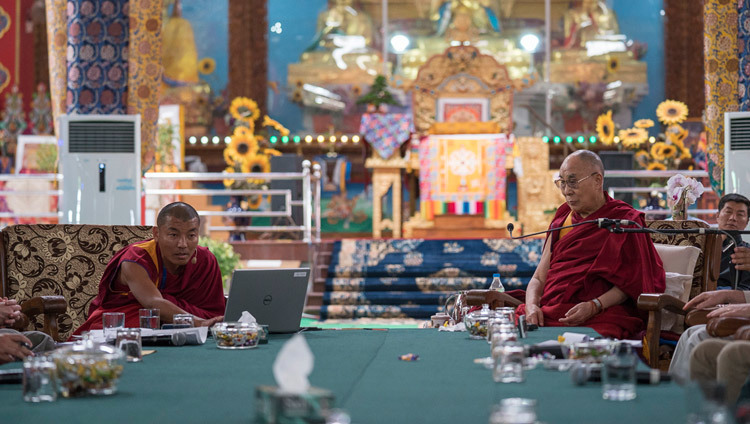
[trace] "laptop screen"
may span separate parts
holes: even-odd
[[[301,317],[303,312],[310,274],[310,268],[276,268],[272,269],[238,269],[233,272],[230,289],[225,312],[225,321],[238,321],[243,311],[247,311],[255,317],[258,323],[268,325],[269,331],[274,333],[295,332],[299,330]]]

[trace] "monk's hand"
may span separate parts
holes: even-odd
[[[734,252],[731,256],[731,261],[735,266],[736,269],[746,271],[750,270],[750,248],[746,247],[738,246],[740,247],[735,247]]]
[[[699,309],[710,308],[720,304],[739,303],[744,303],[745,301],[744,295],[742,291],[734,290],[715,290],[701,293],[685,304],[682,310]]]
[[[707,314],[707,318],[724,317],[733,317],[750,318],[750,304],[735,304],[733,305],[728,305],[719,308]]]
[[[31,348],[32,344],[29,339],[21,334],[0,334],[0,364],[18,360],[22,360],[27,356],[34,355],[29,349]]]
[[[198,318],[196,317],[195,321],[195,325],[201,327],[199,326],[203,326],[210,327],[216,323],[221,322],[223,321],[224,317],[225,316],[219,316],[214,318],[206,319]]]
[[[566,313],[564,318],[559,319],[559,322],[571,326],[582,324],[598,313],[596,305],[592,302],[583,302],[574,306]]]
[[[15,300],[9,300],[5,299],[0,304],[0,327],[9,327],[13,325],[16,320],[20,319],[21,315],[21,308]]]
[[[526,304],[525,311],[526,309],[526,318],[527,324],[535,324],[539,326],[544,326],[544,318],[543,313],[538,305],[532,304]]]

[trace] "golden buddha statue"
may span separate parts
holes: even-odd
[[[500,22],[498,17],[499,5],[499,1],[493,0],[433,0],[430,14],[433,21],[437,23],[437,34],[442,35],[457,25],[463,26],[462,21],[470,20],[471,26],[478,34],[497,33],[501,33]]]
[[[316,85],[337,84],[354,84],[369,85],[377,74],[383,73],[383,65],[380,53],[372,47],[375,31],[372,21],[366,13],[355,8],[352,0],[331,0],[329,8],[318,16],[316,36],[311,44],[300,57],[299,63],[289,65],[288,82],[291,86],[301,86],[304,82]]]
[[[565,38],[564,47],[569,48],[585,48],[586,42],[595,40],[603,36],[620,35],[619,27],[615,13],[607,7],[603,1],[599,0],[581,0],[578,7],[569,9],[564,15],[563,20]]]

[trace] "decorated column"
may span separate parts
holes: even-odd
[[[161,53],[162,0],[130,0],[131,4],[130,13],[130,26],[128,72],[128,91],[127,114],[141,114],[141,145],[142,165],[145,170],[152,164],[157,143],[156,139],[160,92],[162,76]]]
[[[50,89],[52,113],[54,122],[55,134],[59,136],[59,128],[58,117],[66,111],[67,71],[66,49],[67,45],[67,33],[66,0],[45,0],[46,16]]]
[[[706,125],[709,159],[709,172],[712,187],[717,194],[723,194],[724,186],[723,176],[724,166],[724,112],[738,111],[738,76],[739,62],[738,57],[737,0],[705,0],[704,7],[704,65],[705,71]]]

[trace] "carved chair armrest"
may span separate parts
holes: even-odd
[[[685,303],[673,296],[666,294],[649,294],[642,294],[638,297],[637,306],[640,310],[648,311],[648,318],[645,336],[643,340],[644,354],[648,364],[652,368],[659,368],[659,340],[661,332],[662,311],[668,311],[683,315],[687,313],[682,309]]]
[[[489,304],[491,309],[494,309],[500,307],[518,307],[523,302],[503,292],[499,292],[494,290],[469,290],[466,295],[466,304],[470,306],[480,306],[483,304]]]
[[[708,334],[714,337],[725,337],[734,335],[736,331],[742,327],[750,324],[750,318],[736,317],[719,317],[710,319],[706,327]]]
[[[21,305],[21,312],[27,317],[27,323],[39,314],[43,315],[44,324],[43,331],[57,341],[59,341],[57,322],[58,315],[67,311],[67,302],[63,296],[37,296],[24,301]]]

